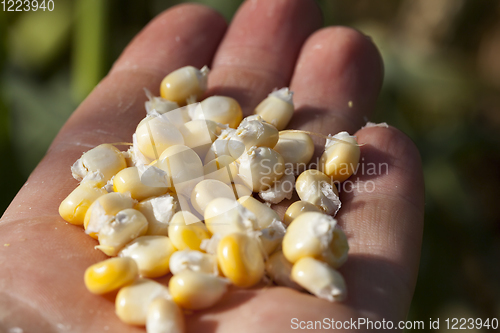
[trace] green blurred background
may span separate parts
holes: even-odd
[[[500,317],[500,211],[498,206],[500,182],[500,93],[500,2],[487,0],[404,0],[382,1],[360,0],[318,0],[324,14],[325,25],[338,24],[352,26],[371,36],[380,49],[385,63],[385,81],[373,120],[384,121],[401,129],[415,141],[422,155],[426,182],[426,222],[419,279],[409,319],[420,320],[451,317]],[[43,155],[59,129],[71,113],[105,74],[129,41],[154,16],[168,7],[183,2],[179,0],[55,0],[55,11],[18,12],[0,12],[0,212],[4,210]],[[241,0],[204,0],[199,2],[214,7],[230,20]]]

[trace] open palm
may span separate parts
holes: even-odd
[[[82,228],[64,223],[57,213],[59,204],[77,184],[68,168],[85,151],[102,143],[129,141],[137,123],[144,117],[144,86],[157,94],[159,83],[166,74],[185,65],[200,67],[207,64],[211,67],[208,93],[231,96],[239,101],[246,115],[273,89],[291,86],[297,111],[289,127],[325,134],[335,134],[343,129],[355,135],[361,144],[362,163],[366,166],[385,165],[380,172],[359,172],[351,178],[354,185],[341,190],[342,208],[337,218],[347,235],[351,249],[348,262],[340,269],[348,285],[348,299],[342,303],[331,303],[308,294],[281,287],[269,287],[246,290],[234,288],[215,307],[186,315],[188,332],[290,332],[294,322],[332,318],[339,321],[361,317],[373,320],[403,320],[409,308],[417,275],[423,223],[423,179],[418,151],[406,136],[394,128],[372,127],[359,130],[374,106],[382,81],[382,61],[370,39],[356,31],[342,27],[328,27],[315,32],[321,25],[321,14],[312,0],[248,0],[243,4],[229,28],[221,16],[209,9],[196,5],[177,6],[159,15],[132,41],[109,73],[74,113],[57,136],[47,154],[18,194],[0,221],[0,332],[18,326],[26,332],[138,332],[144,328],[126,326],[115,316],[113,295],[101,297],[90,294],[83,285],[83,271],[93,263],[105,259],[105,255],[94,248],[96,241],[85,234]],[[317,140],[317,152],[323,143]]]

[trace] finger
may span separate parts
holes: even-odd
[[[393,128],[372,127],[363,129],[356,133],[359,142],[364,144],[361,148],[362,159],[357,172],[339,187],[343,206],[338,217],[339,222],[348,236],[350,249],[348,262],[341,270],[349,284],[350,295],[347,304],[363,312],[376,314],[380,318],[401,320],[406,317],[412,297],[417,276],[422,236],[424,211],[424,183],[419,152],[411,140],[399,131]]]
[[[48,214],[57,215],[57,205],[75,186],[75,181],[71,179],[69,168],[82,152],[102,143],[129,142],[139,120],[145,116],[144,106],[145,96],[143,87],[158,93],[159,83],[166,73],[186,65],[202,66],[210,63],[217,46],[222,38],[226,26],[223,18],[211,9],[197,5],[183,5],[172,8],[160,15],[149,24],[129,45],[110,72],[78,108],[63,127],[43,160],[33,173],[4,216],[6,218],[18,218]]]
[[[309,0],[252,0],[244,3],[236,14],[228,31],[214,59],[212,71],[208,78],[209,94],[214,94],[231,96],[239,101],[246,115],[252,113],[254,107],[271,92],[274,88],[287,86],[292,75],[295,62],[303,42],[315,30],[321,26],[321,14],[316,4]]]
[[[344,27],[329,27],[318,31],[308,39],[303,48],[297,63],[291,84],[291,89],[294,93],[294,102],[297,109],[289,128],[298,128],[324,134],[335,133],[342,130],[353,133],[364,123],[374,108],[377,97],[381,87],[383,74],[382,61],[378,51],[370,39],[353,29]]]

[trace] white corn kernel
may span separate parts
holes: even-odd
[[[244,119],[231,137],[228,146],[229,152],[233,158],[237,159],[247,150],[254,146],[261,147],[266,147],[273,148],[279,140],[279,132],[274,126],[262,120],[260,116],[249,116]]]
[[[138,267],[134,260],[130,258],[111,258],[95,264],[86,269],[84,276],[85,285],[89,291],[95,294],[104,294],[113,291],[133,282],[138,274]]]
[[[294,112],[294,106],[292,98],[293,94],[288,88],[282,88],[282,89],[274,91],[255,108],[255,113],[261,116],[266,121],[272,124],[279,130],[285,129],[292,117]]]
[[[341,207],[341,203],[339,199],[337,189],[331,178],[317,170],[311,169],[305,171],[300,174],[296,181],[296,190],[301,200],[306,201],[321,208],[326,213],[330,215],[335,215]]]
[[[124,169],[117,173],[113,179],[113,188],[115,192],[124,193],[128,192],[133,199],[139,200],[144,200],[150,197],[155,196],[159,196],[167,193],[169,188],[163,184],[158,184],[158,186],[148,186],[142,181],[137,167],[130,167]]]
[[[255,192],[259,192],[267,189],[272,186],[275,181],[280,179],[283,175],[285,170],[285,166],[283,158],[279,154],[269,147],[252,147],[240,157],[239,175],[245,184]]]
[[[96,239],[97,239],[97,234],[103,225],[103,221],[108,220],[107,216],[113,217],[115,215],[120,211],[129,208],[133,208],[136,203],[129,195],[115,192],[111,192],[103,195],[93,202],[85,214],[84,225],[87,234]]]
[[[157,298],[152,301],[148,308],[146,323],[146,329],[147,333],[185,333],[185,323],[183,314],[180,308],[172,300],[163,298]]]
[[[282,243],[283,238],[286,232],[285,225],[280,221],[274,220],[270,226],[266,228],[261,230],[261,233],[258,238],[261,243],[263,251],[266,257],[274,253],[276,250]]]
[[[316,206],[309,202],[305,201],[299,200],[290,205],[287,209],[285,213],[284,220],[283,222],[288,226],[291,222],[301,214],[308,212],[315,212],[322,213],[322,210],[317,206]]]
[[[222,155],[210,161],[204,165],[204,175],[205,179],[211,179],[218,180],[224,183],[229,185],[233,182],[240,181],[238,177],[238,167],[235,159],[230,156],[226,155]]]
[[[89,208],[95,200],[104,195],[107,194],[107,191],[89,182],[83,182],[70,193],[61,203],[59,207],[59,214],[64,220],[72,224],[79,225],[83,225],[86,214]]]
[[[163,152],[157,164],[157,167],[166,172],[170,178],[170,183],[174,185],[176,193],[189,197],[193,188],[199,181],[203,180],[203,165],[198,155],[193,150],[186,146],[182,145],[176,145],[168,148]]]
[[[185,66],[174,71],[167,75],[162,81],[160,85],[160,92],[162,98],[175,102],[182,106],[186,104],[188,100],[191,101],[195,101],[201,99],[207,87],[207,76],[210,70],[206,66],[199,70],[192,66]]]
[[[226,124],[232,128],[236,128],[242,120],[243,114],[239,103],[233,98],[225,96],[212,96],[205,99],[200,103],[200,107],[196,108],[194,113],[193,120],[200,119],[204,119],[211,120],[217,123]]]
[[[264,272],[264,259],[258,241],[253,237],[243,233],[232,233],[223,237],[218,244],[217,249],[217,259],[221,270],[226,277],[235,285],[239,287],[246,288],[250,287],[256,284],[262,279]]]
[[[320,159],[319,165],[319,169],[327,175],[331,177],[333,181],[342,182],[351,176],[357,169],[360,157],[360,148],[354,136],[350,136],[347,132],[341,132],[331,137],[335,140],[327,140],[325,147],[325,151]]]
[[[288,168],[284,170],[284,175],[280,179],[275,181],[271,187],[258,193],[259,197],[265,201],[272,204],[277,204],[286,199],[292,199],[293,193],[295,186],[295,177],[293,173],[292,169]]]
[[[312,212],[308,212],[300,215],[292,221],[288,228],[283,240],[282,246],[283,252],[288,261],[294,263],[304,257],[313,257],[326,262],[334,268],[340,267],[346,261],[349,247],[345,235],[342,230],[336,227],[337,221],[330,216],[322,213]]]
[[[109,256],[115,256],[127,244],[136,238],[145,234],[147,230],[148,224],[147,220],[144,215],[135,209],[129,208],[118,212],[112,221],[102,226],[98,234],[99,245],[95,247]]]
[[[170,259],[170,270],[174,275],[184,270],[189,270],[197,272],[201,272],[209,274],[217,275],[219,274],[217,258],[214,254],[209,254],[194,250],[181,250],[183,251],[178,251],[173,254]]]
[[[141,212],[145,216],[148,221],[148,228],[147,235],[161,235],[168,236],[168,225],[173,216],[181,208],[178,202],[173,196],[166,194],[162,196],[149,198],[138,203],[134,208]]]
[[[287,167],[291,167],[295,171],[304,170],[314,154],[314,144],[310,136],[305,133],[286,131],[279,132],[279,140],[273,149],[280,154],[283,158]]]
[[[219,136],[213,143],[210,147],[205,156],[204,161],[204,165],[216,158],[222,156],[231,156],[228,145],[230,138],[234,136],[236,132],[236,130],[232,128],[227,128],[222,130]],[[244,144],[237,142],[241,145]]]
[[[107,182],[115,174],[126,167],[126,162],[122,152],[112,145],[110,144],[102,144],[86,152],[75,162],[71,168],[74,179],[81,180],[86,177],[89,173],[98,172],[102,174],[103,178],[103,182]]]
[[[204,223],[203,223],[193,214],[188,211],[180,211],[175,214],[170,222],[168,230],[169,237],[175,247],[179,250],[191,249],[192,250],[200,250],[201,242],[205,239],[209,239],[211,236]]]
[[[323,262],[322,262],[310,257],[306,257],[301,259],[293,265],[292,272],[292,279],[297,283],[313,294],[320,298],[325,299],[331,302],[344,300],[346,296],[346,287],[345,282],[341,274]]]
[[[282,251],[277,251],[269,257],[265,264],[265,268],[267,273],[273,282],[274,281],[277,285],[289,287],[298,290],[302,290],[302,287],[300,286],[291,279],[291,274],[293,265],[285,258]]]
[[[204,213],[205,223],[209,231],[213,234],[217,233],[223,235],[236,232],[247,233],[252,233],[253,231],[258,229],[256,216],[251,212],[240,204],[235,200],[224,198],[217,198],[209,203]]]
[[[231,184],[234,193],[236,193],[236,197],[239,198],[246,196],[250,196],[252,194],[252,190],[250,189],[245,185],[237,183],[235,183]]]
[[[145,325],[150,304],[156,299],[159,298],[170,299],[170,295],[167,287],[155,281],[144,278],[139,278],[132,284],[121,289],[116,296],[115,305],[115,311],[117,315],[124,323],[134,325]]]
[[[199,213],[203,215],[206,208],[211,201],[217,198],[224,198],[231,199],[235,200],[235,196],[232,189],[229,186],[218,180],[206,179],[199,182],[194,188],[191,194],[191,203],[194,209]]]
[[[198,154],[201,159],[203,159],[212,144],[220,133],[221,129],[217,123],[213,121],[204,119],[199,119],[190,121],[179,127],[179,129],[184,139],[184,145],[194,150]]]
[[[128,257],[134,259],[138,267],[140,275],[143,277],[153,278],[162,276],[169,273],[169,261],[171,256],[176,250],[169,238],[165,236],[141,236],[128,243],[118,254],[119,257]]]
[[[200,272],[196,272],[189,270],[183,270],[171,278],[169,282],[169,288],[173,301],[182,308],[193,310],[205,309],[215,304],[220,300],[227,290],[227,281],[217,276]]]
[[[257,224],[257,229],[263,229],[267,228],[271,225],[273,221],[280,221],[280,218],[276,211],[275,211],[265,204],[262,203],[250,195],[245,197],[238,198],[238,202],[244,207],[254,214],[256,218]]]
[[[184,144],[184,140],[182,134],[164,115],[155,117],[148,116],[141,121],[137,127],[135,134],[138,146],[136,148],[146,157],[151,160],[157,159],[162,153],[166,149],[171,146]]]

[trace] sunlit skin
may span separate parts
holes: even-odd
[[[374,107],[381,86],[383,69],[380,55],[370,39],[350,28],[332,27],[321,29],[321,13],[312,0],[257,0],[244,3],[228,28],[220,15],[210,9],[196,5],[181,5],[162,13],[138,34],[116,62],[108,75],[79,107],[61,130],[48,152],[3,216],[0,223],[0,328],[22,327],[25,332],[144,332],[144,328],[125,325],[114,313],[114,295],[98,296],[87,291],[82,278],[87,267],[107,257],[95,248],[96,241],[84,233],[81,227],[65,223],[58,213],[58,205],[78,184],[71,176],[70,167],[86,150],[103,143],[128,142],[139,122],[145,115],[143,87],[158,95],[161,78],[176,69],[189,64],[199,68],[207,64],[212,69],[208,82],[208,94],[228,95],[239,101],[246,117],[273,89],[289,86],[294,93],[295,114],[288,127],[325,134],[334,134],[344,130],[356,136],[361,146],[361,155],[366,163],[387,163],[389,173],[377,176],[357,174],[352,177],[360,182],[355,190],[341,192],[342,207],[337,220],[348,237],[350,249],[348,261],[340,270],[346,281],[348,296],[343,303],[332,303],[292,289],[278,287],[242,289],[232,288],[215,307],[193,312],[186,316],[187,332],[291,332],[291,320],[322,320],[327,317],[342,320],[358,317],[399,321],[406,317],[412,297],[417,275],[423,225],[423,180],[419,152],[409,138],[395,128],[372,127],[359,130]],[[321,156],[322,139],[314,138],[317,150],[313,159]],[[281,203],[278,212],[282,217],[288,202]]]

